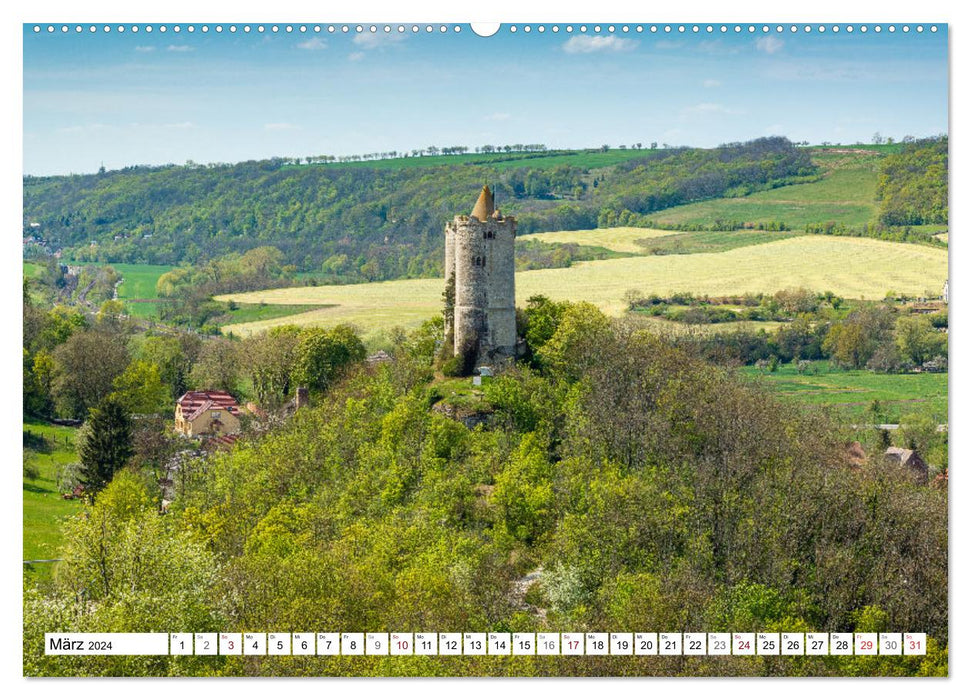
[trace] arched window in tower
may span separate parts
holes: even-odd
[[[495,232],[490,230],[491,231],[486,231],[484,234],[484,238],[487,239],[494,239],[495,237]]]

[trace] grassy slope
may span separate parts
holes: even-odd
[[[875,153],[837,153],[816,150],[812,159],[825,171],[822,179],[816,182],[782,187],[739,198],[721,198],[671,208],[657,213],[650,218],[660,225],[698,224],[710,226],[718,219],[755,223],[781,221],[794,229],[804,228],[806,224],[821,223],[832,221],[858,227],[876,218],[875,198],[878,166],[882,156]]]
[[[224,325],[257,322],[308,312],[321,308],[317,305],[280,305],[258,304],[243,304],[236,309],[228,311],[216,320],[219,325]]]
[[[869,239],[822,236],[801,236],[714,253],[622,258],[578,263],[569,268],[527,271],[517,274],[517,302],[522,305],[529,296],[543,293],[553,298],[590,301],[612,315],[624,312],[623,294],[633,287],[645,293],[667,294],[676,291],[718,295],[773,291],[795,287],[834,292],[848,298],[882,298],[891,288],[900,293],[920,294],[930,289],[939,289],[947,275],[947,252],[941,249]],[[230,326],[223,330],[246,334],[284,323],[332,325],[341,322],[357,323],[367,332],[382,331],[395,325],[412,326],[440,311],[443,282],[437,278],[366,284],[279,289],[218,297],[243,303],[335,305],[333,307],[275,320]]]
[[[34,462],[40,473],[37,479],[23,479],[23,559],[44,559],[57,558],[61,539],[60,525],[64,518],[77,513],[82,505],[77,501],[63,499],[57,489],[55,474],[58,467],[77,460],[74,448],[74,435],[75,429],[53,425],[25,418],[23,428],[25,432],[29,430],[35,435],[43,435],[47,440],[51,451],[35,453]],[[51,565],[37,565],[38,574],[44,575],[42,568]]]
[[[783,398],[817,406],[834,407],[845,420],[862,421],[872,401],[879,400],[888,422],[897,422],[908,413],[929,411],[938,423],[948,423],[947,388],[948,374],[878,374],[864,370],[850,371],[831,369],[827,362],[814,362],[817,373],[800,375],[792,365],[784,365],[775,373],[762,373],[753,366],[739,369],[744,376],[761,378],[763,386]]]

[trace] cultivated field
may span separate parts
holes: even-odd
[[[538,241],[546,243],[574,244],[599,247],[619,252],[632,253],[645,253],[645,247],[637,243],[638,240],[667,237],[677,233],[670,230],[628,227],[616,227],[588,230],[559,231],[525,235],[517,237],[517,240],[530,241]]]
[[[848,298],[882,299],[888,291],[916,295],[939,290],[947,276],[947,252],[943,249],[871,239],[827,236],[801,236],[714,253],[633,257],[577,263],[569,268],[534,270],[517,274],[517,303],[522,306],[531,295],[543,294],[556,299],[592,302],[612,316],[625,312],[624,293],[630,289],[665,295],[679,291],[716,295],[770,292],[796,287],[832,292]],[[289,288],[220,296],[218,300],[244,303],[334,305],[326,308],[276,319],[226,326],[223,331],[246,335],[280,324],[327,325],[346,322],[358,324],[368,336],[396,325],[412,327],[441,310],[444,281],[436,278],[351,285]]]

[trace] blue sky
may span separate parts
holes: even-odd
[[[876,131],[895,138],[946,133],[948,121],[947,27],[935,32],[827,33],[756,32],[672,33],[608,33],[552,31],[511,33],[506,26],[493,38],[476,37],[465,25],[462,32],[368,34],[315,32],[272,33],[215,31],[153,31],[97,33],[34,33],[31,25],[24,26],[24,173],[39,175],[95,171],[102,162],[109,169],[138,164],[230,162],[275,156],[337,155],[449,145],[544,143],[552,147],[582,147],[652,142],[705,147],[778,133],[797,141],[868,142]]]

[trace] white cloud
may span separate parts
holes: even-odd
[[[503,121],[509,119],[511,115],[509,113],[501,112],[497,112],[484,117],[485,120],[490,121]]]
[[[784,45],[784,42],[776,37],[772,36],[764,36],[759,38],[754,42],[757,49],[771,55],[776,53],[782,49]]]
[[[624,39],[617,36],[599,36],[580,35],[569,38],[562,47],[565,52],[573,54],[579,53],[610,52],[617,52],[631,50],[636,46],[636,42],[629,39]]]
[[[140,53],[147,53],[156,51],[154,46],[136,46],[134,50]]]
[[[55,131],[59,133],[69,134],[76,133],[89,133],[103,130],[109,128],[108,125],[101,123],[89,123],[91,124],[79,125],[74,125],[66,127],[57,128]]]
[[[713,79],[707,79],[703,81],[703,86],[706,88],[711,88],[718,87],[722,85],[721,81]]]
[[[327,46],[327,42],[319,37],[313,37],[297,44],[297,48],[312,51],[325,49]]]
[[[364,58],[366,54],[362,51],[356,51],[348,55],[348,60],[354,62],[360,61]]]
[[[264,124],[264,129],[268,131],[280,131],[295,130],[300,129],[300,127],[291,123],[285,122],[278,122],[276,123],[270,123]]]
[[[722,114],[724,115],[735,114],[739,114],[739,111],[731,109],[720,103],[714,103],[706,102],[683,108],[681,111],[682,116]]]
[[[365,50],[369,50],[399,43],[405,39],[404,33],[390,32],[363,32],[356,35],[352,41],[355,45]]]
[[[189,52],[193,50],[190,46],[186,45],[169,45],[167,48],[168,51],[175,52]]]
[[[727,44],[721,39],[715,39],[711,40],[702,40],[698,42],[695,50],[700,53],[719,56],[733,55],[738,53],[738,49],[731,45]]]

